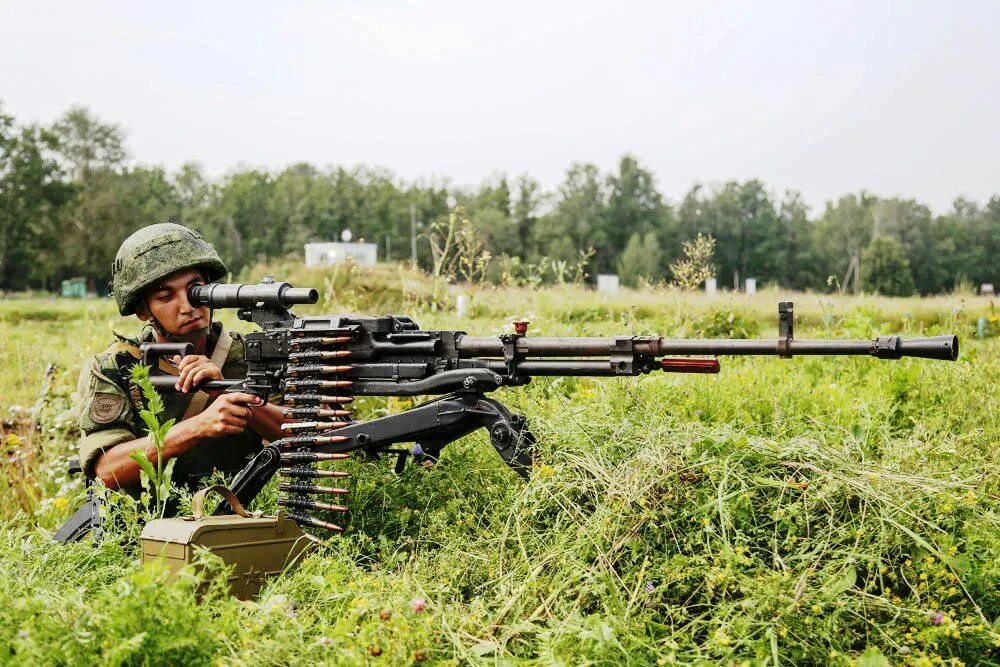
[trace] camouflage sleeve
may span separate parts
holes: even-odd
[[[222,369],[223,377],[227,379],[241,379],[246,376],[247,368],[245,360],[244,340],[242,335],[236,332],[227,331],[226,333],[233,339],[230,349]]]
[[[109,376],[107,371],[116,371],[114,356],[105,354],[88,360],[83,366],[77,387],[78,423],[81,433],[79,452],[81,465],[86,475],[92,477],[96,460],[102,451],[117,444],[137,438],[131,417],[132,408],[124,391]]]

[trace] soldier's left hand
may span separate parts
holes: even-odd
[[[188,393],[200,383],[206,381],[223,379],[222,371],[205,355],[188,355],[181,358],[175,357],[179,374],[175,387],[183,393]]]

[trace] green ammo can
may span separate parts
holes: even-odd
[[[149,522],[141,532],[142,562],[162,560],[173,574],[193,562],[198,549],[204,549],[218,556],[228,565],[233,567],[229,580],[231,593],[239,599],[249,599],[257,595],[267,579],[294,566],[306,550],[313,545],[313,538],[305,534],[294,521],[287,519],[280,510],[276,516],[250,516],[228,488],[221,486],[214,486],[197,492],[192,503],[193,516],[158,519]],[[204,495],[211,492],[220,493],[236,511],[235,515],[203,516]]]

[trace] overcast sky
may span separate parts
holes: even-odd
[[[608,171],[628,151],[656,173],[660,189],[674,202],[693,184],[760,177],[778,192],[799,189],[812,206],[863,187],[880,194],[914,196],[942,213],[959,194],[979,200],[1000,192],[1000,40],[997,36],[1000,2],[684,2],[423,2],[48,2],[0,1],[0,101],[20,121],[50,122],[72,104],[82,104],[126,129],[132,158],[172,168],[195,159],[216,177],[241,164],[279,169],[295,161],[343,165],[362,163],[387,167],[403,178],[440,177],[462,185],[476,185],[498,170],[514,176],[526,171],[552,189],[573,161],[592,161]]]

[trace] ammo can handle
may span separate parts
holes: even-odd
[[[228,487],[221,485],[215,485],[202,489],[195,493],[192,499],[192,514],[194,519],[201,519],[204,514],[204,501],[207,494],[214,492],[223,496],[230,506],[239,516],[246,517],[250,516],[246,511],[234,493]]]

